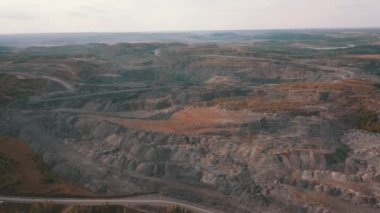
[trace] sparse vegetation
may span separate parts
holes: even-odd
[[[126,213],[130,212],[132,213],[136,213],[140,212],[127,207],[104,204],[103,205],[97,206],[75,206],[70,208],[65,211],[68,213],[106,213],[110,212],[115,213]]]
[[[192,213],[192,211],[178,206],[173,206],[171,207],[166,210],[166,213]]]
[[[41,173],[43,177],[43,182],[47,184],[59,183],[60,181],[60,180],[57,175],[52,172],[46,165],[43,161],[42,157],[41,156],[36,154],[32,154],[31,158],[35,163],[36,164],[38,169]]]
[[[43,203],[27,204],[15,204],[7,203],[0,206],[0,213],[26,213],[24,212],[32,213],[63,213],[61,212],[70,213],[144,213],[148,212],[163,213],[193,213],[193,211],[177,206],[163,207],[146,205],[136,206],[130,206],[110,205],[106,203],[105,204],[93,206],[79,205],[68,206],[55,204],[48,202]]]
[[[62,206],[58,205],[55,205],[51,203],[40,203],[36,204],[33,204],[29,209],[29,213],[61,213],[62,211]]]
[[[0,191],[15,191],[18,186],[19,186],[21,182],[16,178],[11,176],[16,173],[19,168],[19,162],[11,158],[7,158],[3,153],[0,153]]]
[[[42,92],[46,87],[46,82],[45,80],[37,79],[17,79],[17,77],[12,75],[2,74],[0,72],[0,106],[4,104],[11,102],[9,101],[24,99],[29,96]]]
[[[227,109],[234,110],[245,109],[249,109],[255,112],[269,112],[294,111],[298,111],[300,107],[314,105],[318,103],[318,101],[301,101],[279,100],[269,100],[262,98],[253,96],[253,97],[242,98],[236,99],[237,98],[217,99],[213,100],[213,104],[221,107]]]
[[[10,137],[0,136],[0,192],[8,194],[44,194],[48,193],[63,194],[83,194],[88,193],[80,187],[74,186],[60,181],[58,177],[43,163],[41,157],[31,152],[27,145],[21,141]]]
[[[313,83],[303,82],[301,83],[293,83],[283,84],[279,86],[279,88],[289,90],[342,90],[348,87],[345,85],[341,83]]]
[[[380,133],[380,122],[378,114],[377,114],[373,112],[365,111],[363,111],[359,113],[359,117],[357,122],[357,126],[360,130],[361,129],[367,130],[372,132],[376,132]]]

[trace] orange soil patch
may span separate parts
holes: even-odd
[[[280,154],[288,155],[291,153],[296,152],[300,152],[315,153],[326,154],[330,154],[334,152],[334,151],[322,149],[303,148],[296,147],[292,148],[288,147],[290,148],[280,148],[282,149],[277,148],[273,148],[268,151],[271,155],[282,155]]]
[[[337,99],[331,100],[341,106],[348,107],[352,109],[361,110],[359,109],[380,113],[380,94],[379,89],[376,89],[373,82],[362,80],[348,79],[333,83],[293,83],[277,85],[272,89],[279,89],[283,91],[308,91],[312,90],[319,91],[346,91],[347,94]],[[300,98],[300,100],[290,100],[285,97],[274,99],[268,99],[264,97],[256,96],[252,96],[250,97],[236,99],[234,98],[226,98],[216,99],[212,102],[215,106],[219,106],[223,108],[235,110],[242,109],[249,109],[258,112],[268,112],[291,111],[296,111],[303,107],[317,105],[321,102],[312,100],[307,101]]]
[[[284,99],[270,100],[264,98],[252,96],[253,97],[242,98],[236,99],[232,98],[220,99],[213,100],[213,104],[220,107],[233,110],[249,109],[256,112],[268,112],[273,113],[283,111],[296,111],[302,107],[315,105],[320,102],[314,101],[293,101]]]
[[[349,190],[353,190],[353,192],[359,192],[363,194],[368,194],[368,192],[370,188],[375,189],[373,188],[378,189],[380,186],[380,184],[379,184],[375,182],[363,182],[343,181],[336,181],[327,179],[323,179],[319,178],[320,179],[314,179],[308,180],[315,183],[320,184],[326,185],[333,188],[336,187],[345,189]],[[302,178],[298,175],[294,175],[294,173],[292,178],[298,180],[302,180]],[[370,194],[378,199],[380,195],[379,194],[375,192],[376,193],[371,192]]]
[[[222,98],[213,100],[211,103],[214,107],[189,107],[177,112],[168,120],[146,120],[132,119],[110,118],[104,118],[108,121],[130,128],[142,129],[150,131],[173,133],[202,133],[226,131],[235,132],[239,129],[227,127],[222,124],[235,123],[243,123],[254,119],[255,113],[273,113],[285,111],[292,112],[298,112],[305,107],[312,106],[317,106],[322,103],[317,100],[295,100],[289,99],[285,96],[281,98],[274,99],[256,96],[241,98]],[[350,79],[334,83],[301,83],[278,85],[273,89],[290,90],[326,90],[345,91],[347,94],[331,101],[344,108],[351,108],[353,113],[357,110],[365,110],[373,112],[380,112],[380,94],[370,81],[354,80]]]
[[[330,83],[331,82],[319,83],[302,82],[300,83],[290,83],[278,85],[277,88],[288,90],[343,90],[353,86],[362,86],[370,88],[372,88],[373,82],[365,80],[350,79],[346,79],[338,82]]]
[[[315,207],[331,207],[333,212],[350,212],[354,213],[369,212],[378,212],[378,210],[373,208],[359,206],[343,200],[337,197],[332,196],[319,192],[308,190],[298,188],[291,186],[286,186],[284,185],[292,198],[297,202],[303,204],[310,204]]]
[[[278,88],[285,90],[342,90],[346,87],[343,84],[339,83],[310,83],[303,82],[299,83],[291,83],[279,85]]]
[[[169,120],[148,120],[126,119],[111,118],[106,120],[131,128],[144,129],[146,130],[162,132],[173,133],[202,133],[209,132],[232,131],[237,131],[233,128],[228,128],[220,127],[220,125],[231,123],[240,123],[252,119],[254,115],[253,113],[246,111],[231,111],[219,109],[216,107],[203,107],[201,108],[186,108],[173,114]]]
[[[2,136],[0,136],[0,158],[2,165],[0,165],[0,192],[16,194],[43,194],[88,195],[92,195],[88,191],[77,185],[69,183],[65,183],[58,180],[56,176],[52,173],[47,168],[36,155],[34,155],[26,144],[18,139]]]
[[[373,54],[371,55],[349,55],[345,56],[345,58],[360,59],[367,59],[376,60],[380,60],[380,54]]]
[[[327,181],[322,181],[320,182],[331,187],[338,187],[347,189],[351,189],[364,194],[367,194],[369,188],[374,188],[376,185],[377,189],[379,184],[373,182],[371,183],[363,182],[365,183],[351,182],[343,182],[339,181],[325,180]],[[378,198],[380,196],[375,194],[375,197]]]
[[[366,80],[350,79],[344,79],[346,80],[342,80],[341,83],[348,85],[360,85],[371,86],[373,83],[370,81]]]
[[[377,113],[380,113],[380,90],[376,89],[373,83],[369,81],[353,80],[346,80],[342,82],[346,86],[351,90],[351,94],[340,98],[336,102],[341,105],[351,107],[352,109],[365,110]]]

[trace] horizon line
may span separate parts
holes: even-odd
[[[161,30],[145,31],[89,31],[85,31],[81,32],[79,31],[53,32],[55,31],[49,32],[36,32],[14,33],[0,33],[0,36],[15,35],[31,35],[64,34],[143,34],[166,33],[187,33],[210,32],[217,32],[240,31],[275,31],[298,30],[380,30],[380,25],[375,27],[313,27],[307,28],[309,27],[301,28],[270,28],[264,29],[266,28],[256,29],[226,29],[204,30],[165,30],[159,31]]]

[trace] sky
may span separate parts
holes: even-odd
[[[0,0],[0,34],[25,33],[72,32],[138,32],[171,31],[218,30],[249,29],[278,29],[311,28],[355,28],[380,27],[380,0],[59,0]]]

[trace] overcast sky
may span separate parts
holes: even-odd
[[[380,0],[0,0],[0,34],[9,33],[72,32],[125,32],[148,31],[177,31],[200,30],[249,29],[313,28],[350,27],[380,27]]]

